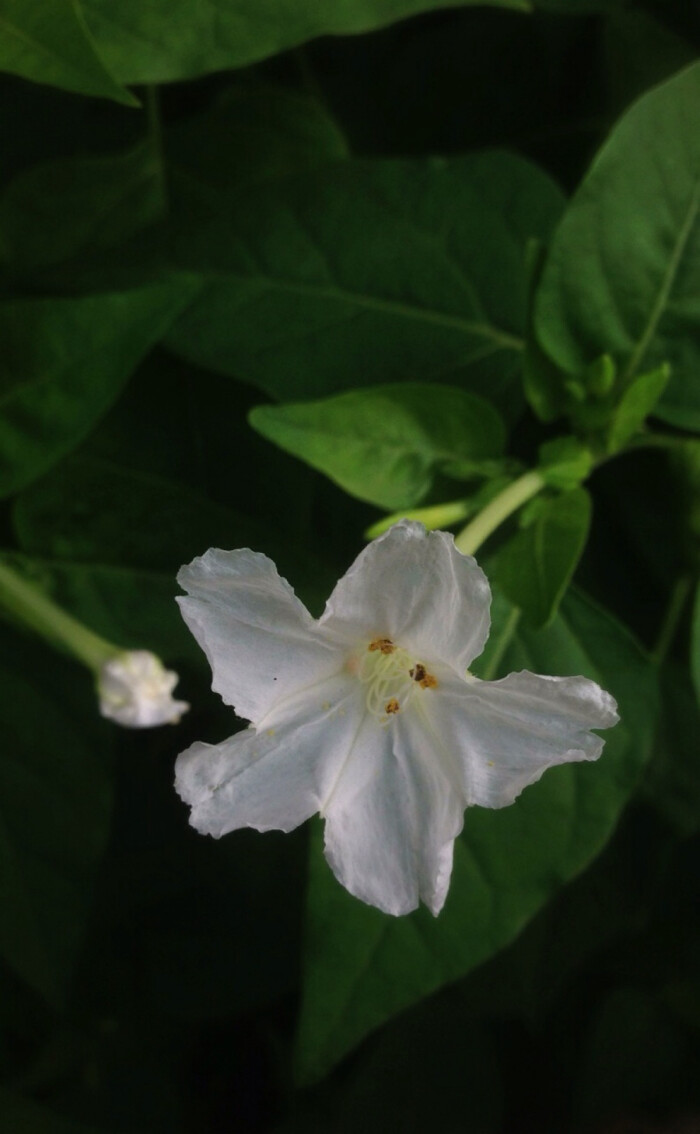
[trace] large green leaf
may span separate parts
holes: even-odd
[[[164,82],[246,65],[322,35],[362,33],[423,11],[471,5],[477,0],[336,0],[331,4],[320,4],[315,0],[149,0],[121,0],[117,8],[110,0],[83,0],[85,15],[107,63],[123,82]],[[528,0],[478,0],[483,4],[529,10]]]
[[[0,0],[0,69],[34,81],[53,85],[70,91],[112,99],[129,106],[138,106],[138,101],[112,77],[97,51],[77,0]]]
[[[511,601],[522,610],[533,626],[542,626],[551,621],[568,586],[584,548],[589,530],[591,514],[591,501],[588,492],[582,488],[576,488],[545,502],[537,511],[535,518],[512,538],[498,554],[494,570],[494,577]]]
[[[86,252],[101,252],[125,240],[154,220],[164,208],[162,167],[157,152],[150,143],[141,143],[127,152],[101,157],[69,158],[33,167],[19,174],[4,190],[0,198],[0,256],[10,269],[23,271],[51,266]]]
[[[177,251],[182,266],[210,272],[209,286],[173,327],[167,342],[177,353],[203,366],[247,380],[277,398],[309,397],[387,381],[450,381],[500,401],[512,414],[520,408],[518,375],[527,301],[526,245],[532,236],[546,240],[560,212],[561,194],[543,173],[522,159],[499,153],[466,158],[341,163],[236,198],[234,206],[204,230],[181,237]]]
[[[547,674],[585,674],[599,680],[618,700],[622,721],[607,734],[604,752],[597,763],[562,766],[547,773],[510,807],[495,811],[475,808],[467,814],[464,833],[456,845],[454,873],[445,909],[436,920],[423,909],[405,918],[392,919],[350,897],[336,882],[321,854],[321,825],[315,830],[308,899],[304,994],[298,1043],[298,1072],[304,1081],[318,1078],[380,1023],[442,985],[462,976],[510,941],[556,890],[585,867],[604,846],[638,777],[651,745],[656,707],[656,676],[622,626],[583,597],[569,595],[558,618],[544,631],[519,630],[511,639],[512,621],[506,602],[495,603],[492,638],[474,670],[485,673],[508,639],[509,643],[497,672],[523,668]]]
[[[111,800],[110,738],[108,725],[98,719],[95,695],[90,675],[41,644],[3,626],[0,672],[3,691],[3,742],[0,757],[0,900],[4,914],[0,920],[0,952],[5,961],[34,988],[56,1005],[65,998],[84,934],[93,877],[106,842]]]
[[[118,396],[135,367],[198,288],[197,281],[182,275],[167,283],[131,291],[69,299],[27,299],[0,303],[0,337],[3,343],[0,364],[0,496],[11,494],[38,477],[83,439]]]
[[[255,407],[249,421],[265,437],[329,476],[349,493],[384,508],[393,509],[416,505],[429,492],[435,472],[454,461],[467,465],[500,456],[506,435],[500,416],[487,401],[448,386],[407,383],[353,391],[315,402]]]
[[[32,276],[32,285],[43,291],[71,294],[122,289],[161,279],[170,268],[173,248],[202,244],[201,266],[206,266],[223,239],[217,232],[237,210],[239,195],[255,187],[347,157],[345,140],[327,109],[312,97],[279,87],[246,82],[224,89],[204,111],[188,115],[163,128],[157,141],[151,137],[123,153],[60,160],[23,171],[0,198],[0,251],[10,270]],[[195,255],[189,261],[199,267]]]
[[[670,361],[672,378],[654,412],[673,424],[700,430],[700,137],[695,127],[700,111],[700,64],[696,64],[645,95],[626,113],[598,155],[557,229],[536,298],[536,329],[543,347],[565,372],[577,374],[604,352],[614,356],[625,379]]]

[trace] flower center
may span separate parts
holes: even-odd
[[[418,691],[435,688],[438,683],[436,678],[428,672],[425,666],[388,638],[376,638],[369,643],[359,662],[356,675],[366,687],[366,698],[367,710],[383,724],[387,724],[398,712],[405,709]]]

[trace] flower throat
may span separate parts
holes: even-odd
[[[405,709],[417,691],[435,688],[438,684],[436,678],[427,671],[424,664],[415,660],[411,655],[388,638],[376,638],[370,642],[361,659],[357,673],[358,678],[366,687],[367,710],[383,724],[387,723],[400,711]]]

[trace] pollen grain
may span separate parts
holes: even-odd
[[[368,651],[371,652],[380,651],[383,655],[388,655],[392,653],[396,650],[396,647],[390,638],[376,638],[368,645]]]
[[[399,701],[395,698],[391,698],[385,705],[385,711],[387,715],[392,715],[398,713],[400,709]]]
[[[409,676],[424,689],[437,687],[437,679],[431,674],[427,672],[425,667],[422,663],[418,663],[409,670]]]

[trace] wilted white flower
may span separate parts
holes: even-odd
[[[290,831],[318,811],[325,820],[325,855],[336,876],[352,894],[390,914],[407,914],[422,900],[435,915],[442,908],[449,885],[454,847],[467,806],[504,807],[553,764],[598,758],[604,742],[589,729],[610,727],[618,720],[614,699],[586,677],[542,677],[523,671],[494,682],[479,681],[467,671],[488,637],[490,589],[474,559],[457,552],[452,536],[404,520],[367,547],[336,586],[319,621],[314,620],[267,556],[246,550],[228,552],[213,549],[181,570],[177,578],[190,597],[179,598],[184,618],[211,662],[214,690],[252,726],[218,745],[195,743],[176,762],[176,789],[192,809],[191,822],[200,831],[217,837],[241,827]]]
[[[147,728],[169,723],[177,723],[189,707],[188,703],[173,700],[171,694],[178,681],[178,675],[174,672],[166,670],[158,657],[148,651],[133,650],[120,652],[102,664],[99,671],[98,688],[101,715],[129,728]]]

